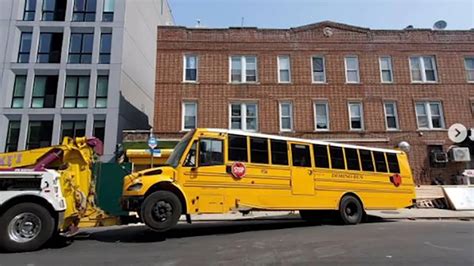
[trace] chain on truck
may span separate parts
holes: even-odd
[[[79,227],[88,227],[121,224],[127,217],[128,213],[121,212],[119,205],[113,206],[120,196],[122,184],[122,177],[128,173],[123,167],[117,164],[104,164],[96,163],[96,158],[102,154],[103,145],[101,141],[95,138],[73,138],[65,137],[61,145],[23,151],[0,154],[0,249],[11,252],[30,251],[41,247],[56,235],[70,236],[77,232]],[[103,184],[97,182],[98,176],[102,177]],[[116,183],[115,195],[110,194],[113,188]],[[100,199],[98,191],[104,191]],[[115,169],[115,172],[106,170]]]

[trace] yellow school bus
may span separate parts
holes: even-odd
[[[399,150],[374,148],[287,137],[220,129],[196,129],[186,134],[177,145],[167,161],[167,166],[145,170],[125,177],[122,204],[123,210],[136,211],[144,222],[151,228],[157,231],[166,231],[176,224],[183,213],[189,220],[191,214],[220,213],[235,211],[262,210],[298,210],[303,219],[310,220],[317,219],[321,211],[332,211],[338,214],[345,224],[356,224],[361,222],[366,210],[387,209],[396,209],[412,206],[415,198],[414,184],[406,153]]]

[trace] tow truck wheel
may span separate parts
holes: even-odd
[[[0,217],[0,249],[10,252],[19,252],[36,250],[45,244],[53,235],[55,222],[49,211],[45,208],[35,203],[20,203],[5,211]]]
[[[182,213],[182,207],[180,201],[177,196],[173,193],[168,191],[158,191],[149,195],[144,201],[141,208],[141,217],[145,224],[155,231],[162,232],[166,231],[176,225]]]

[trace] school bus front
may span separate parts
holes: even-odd
[[[406,153],[397,150],[373,148],[245,132],[214,129],[198,129],[187,133],[177,145],[167,162],[168,166],[149,169],[125,177],[122,204],[125,210],[136,211],[144,222],[153,229],[159,231],[167,230],[176,224],[182,214],[223,213],[238,210],[299,210],[302,218],[309,220],[319,219],[320,210],[331,210],[338,213],[343,222],[347,224],[355,224],[361,221],[366,210],[385,209],[397,209],[411,206],[415,197],[413,180]]]

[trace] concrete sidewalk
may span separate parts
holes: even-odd
[[[389,210],[367,211],[368,215],[379,217],[383,219],[408,219],[412,220],[417,219],[451,219],[474,220],[474,211],[458,211],[443,209],[438,209],[431,208],[427,209],[411,209]],[[246,215],[242,215],[240,212],[225,214],[212,214],[192,215],[192,221],[214,221],[237,220],[266,219],[300,219],[298,212],[278,211],[271,212],[267,211],[253,211]],[[185,220],[184,215],[181,220]]]

